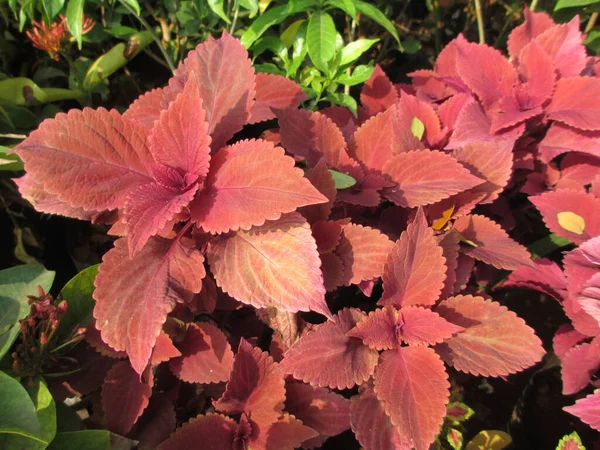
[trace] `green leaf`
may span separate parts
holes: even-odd
[[[295,77],[297,72],[305,58],[308,50],[306,42],[306,37],[307,21],[303,21],[296,32],[293,40],[292,51],[292,59],[287,71],[289,77]]]
[[[290,16],[297,13],[305,11],[312,7],[315,3],[315,0],[301,0],[297,1],[290,1],[284,5],[274,7],[269,9],[263,14],[253,21],[246,31],[242,35],[240,39],[241,43],[246,49],[250,49],[254,42],[272,26],[280,23]]]
[[[274,64],[270,63],[266,63],[262,64],[255,64],[254,67],[257,73],[266,73],[284,76],[286,75],[284,71]]]
[[[420,140],[422,139],[425,131],[425,127],[422,121],[416,117],[415,116],[412,120],[410,129],[411,129],[412,134]]]
[[[128,6],[135,11],[136,15],[139,16],[141,12],[139,4],[137,0],[120,0],[121,3]]]
[[[83,25],[83,12],[85,0],[69,0],[68,2],[66,14],[67,24],[70,32],[76,40],[80,51],[82,47],[82,43],[83,31],[82,29]]]
[[[335,183],[335,189],[340,190],[350,188],[356,184],[356,180],[348,174],[343,173],[330,169],[329,171],[333,178]]]
[[[274,36],[266,36],[261,38],[253,45],[253,60],[261,54],[268,50],[272,52],[280,58],[286,63],[288,59],[288,52],[286,47],[282,40]]]
[[[573,431],[573,432],[569,434],[562,437],[557,446],[555,450],[586,450],[585,446],[583,445],[580,437],[577,432]]]
[[[231,22],[230,20],[225,13],[223,8],[224,0],[207,0],[207,2],[211,10],[218,16],[227,23],[230,24]]]
[[[588,35],[585,41],[585,45],[592,51],[597,54],[600,53],[600,30],[592,30]]]
[[[393,23],[389,21],[383,13],[376,7],[369,3],[358,0],[354,0],[355,5],[357,10],[362,14],[368,17],[380,25],[384,28],[394,37],[397,42],[399,47],[402,48],[398,34],[396,29]]]
[[[42,0],[42,6],[45,13],[49,22],[53,21],[53,20],[58,14],[64,6],[65,0]]]
[[[111,450],[111,432],[104,430],[81,430],[83,431],[61,432],[57,433],[55,438],[51,443],[47,450]]]
[[[329,101],[333,104],[347,107],[353,113],[356,118],[357,115],[357,108],[358,106],[356,100],[351,96],[346,94],[340,93],[328,93],[325,99]]]
[[[60,294],[60,298],[67,301],[68,305],[67,311],[61,319],[59,329],[59,334],[69,333],[76,326],[84,327],[90,323],[92,319],[92,312],[95,302],[92,296],[95,288],[94,281],[98,272],[98,265],[94,265],[83,270],[73,277],[63,288]]]
[[[356,8],[355,4],[353,0],[328,0],[326,4],[343,11],[354,20],[356,20]]]
[[[251,16],[249,17],[254,17],[258,12],[258,0],[239,0],[239,5],[245,9],[251,12]]]
[[[289,49],[295,43],[294,39],[301,25],[306,22],[305,18],[294,22],[284,30],[281,34],[281,40],[285,45]]]
[[[78,431],[83,430],[84,426],[82,420],[79,416],[74,409],[61,402],[56,403],[56,417],[57,432]]]
[[[410,38],[408,39],[407,39],[402,42],[402,46],[404,50],[405,53],[410,54],[415,54],[419,51],[421,50],[422,46],[421,42],[416,39]]]
[[[10,443],[22,437],[26,439],[27,444],[24,448],[30,448],[39,443],[48,445],[49,441],[44,440],[43,433],[36,411],[36,407],[30,397],[27,391],[17,380],[0,371],[0,439],[3,449],[17,449]]]
[[[359,57],[376,43],[380,40],[378,39],[359,39],[352,42],[345,46],[341,51],[341,55],[340,66],[343,66],[355,62]]]
[[[307,30],[307,41],[308,53],[314,65],[322,71],[326,73],[328,69],[327,64],[335,55],[336,35],[335,25],[330,15],[323,11],[315,11],[309,19]]]
[[[337,76],[334,81],[343,85],[352,86],[363,83],[369,79],[374,69],[374,66],[366,65],[360,65],[356,66],[351,75],[344,73]]]
[[[11,148],[0,146],[0,171],[19,171],[23,170],[23,163],[20,159],[17,154],[8,154],[9,151],[11,151]]]
[[[556,250],[561,248],[572,244],[570,241],[553,233],[551,233],[541,238],[534,242],[528,247],[528,251],[532,254],[532,259],[540,257],[544,257]]]
[[[38,295],[38,285],[42,286],[45,292],[49,292],[56,272],[46,270],[43,266],[31,264],[18,266],[0,271],[0,358],[2,358],[10,349],[20,330],[18,321],[24,318],[29,314],[30,308],[28,302],[28,295]]]
[[[117,27],[108,28],[104,30],[107,33],[115,37],[120,38],[128,38],[139,31],[134,28],[126,26],[115,26]]]
[[[556,11],[567,8],[583,7],[600,3],[600,0],[558,0],[555,6],[554,11]]]

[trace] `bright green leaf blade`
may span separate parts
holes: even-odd
[[[42,6],[44,10],[47,15],[49,21],[52,21],[58,14],[64,6],[65,0],[42,0]]]
[[[415,116],[412,120],[411,125],[411,130],[412,134],[420,140],[422,139],[425,131],[425,127],[422,121],[416,117]]]
[[[600,53],[600,30],[592,30],[588,35],[584,43],[591,50],[596,54]]]
[[[398,44],[400,48],[402,48],[398,34],[396,29],[393,23],[389,21],[383,13],[376,7],[369,3],[358,0],[355,0],[355,4],[357,11],[373,20],[387,30],[394,37]]]
[[[570,241],[553,233],[551,233],[541,238],[534,242],[528,247],[528,251],[532,254],[533,259],[540,257],[544,257],[548,255],[554,251],[566,246],[572,244]]]
[[[280,37],[282,41],[288,49],[295,43],[294,39],[301,25],[307,21],[302,19],[294,22],[290,25],[282,32]]]
[[[580,437],[577,432],[573,431],[573,432],[569,434],[562,437],[557,446],[555,450],[586,450],[585,446],[583,445]]]
[[[369,79],[374,69],[374,66],[364,65],[358,65],[352,72],[350,76],[345,73],[340,74],[335,80],[335,82],[349,86],[352,86],[363,83]]]
[[[335,25],[330,15],[323,11],[317,11],[312,14],[309,20],[307,28],[307,43],[308,53],[314,65],[322,71],[327,71],[327,63],[335,56],[336,34]]]
[[[258,1],[256,0],[239,0],[239,5],[243,8],[251,12],[251,17],[256,15],[258,11]]]
[[[380,40],[378,39],[359,39],[352,42],[347,45],[341,50],[341,54],[340,65],[341,66],[355,62],[358,58],[376,43]]]
[[[55,272],[46,270],[43,266],[31,264],[14,267],[0,271],[0,357],[1,359],[8,351],[19,333],[19,329],[18,321],[26,317],[30,310],[27,295],[38,295],[38,284],[47,292],[50,290],[54,278]]]
[[[70,32],[76,40],[80,51],[82,47],[83,27],[83,12],[85,0],[69,0],[66,13],[67,24]]]
[[[17,154],[8,154],[8,152],[12,150],[8,147],[0,146],[0,171],[18,171],[23,170],[23,163],[20,159]]]
[[[59,334],[64,334],[70,332],[76,326],[85,327],[92,319],[92,311],[95,303],[92,297],[95,288],[94,281],[98,272],[98,265],[94,265],[83,270],[70,280],[63,288],[60,294],[60,298],[66,300],[68,304],[68,310],[61,319],[59,329]]]
[[[207,0],[207,2],[210,8],[213,12],[214,13],[227,23],[230,24],[230,20],[225,13],[223,8],[224,2],[223,0]]]
[[[330,169],[329,171],[333,178],[335,183],[335,189],[340,190],[350,188],[356,184],[356,180],[349,175]]]
[[[83,431],[65,432],[58,433],[48,448],[48,450],[79,450],[83,449],[88,450],[111,450],[111,432],[104,430],[81,430]]]
[[[12,435],[29,438],[33,441],[32,444],[36,442],[43,443],[42,432],[38,418],[36,414],[36,409],[26,389],[16,380],[3,372],[0,372],[0,441],[4,442],[2,448],[6,448],[5,442],[10,442],[10,436],[2,436],[3,434]]]
[[[103,31],[115,37],[123,39],[124,39],[128,38],[139,31],[134,28],[126,26],[116,26],[118,27],[108,28]]]
[[[596,4],[600,4],[600,0],[558,0],[555,6],[554,11],[556,11],[567,8],[582,7]]]
[[[128,6],[135,11],[137,16],[139,16],[141,12],[139,4],[137,0],[120,0],[122,3]]]
[[[410,54],[414,54],[421,50],[422,46],[421,42],[416,39],[411,38],[403,40],[402,45],[404,52]]]
[[[353,19],[356,19],[356,8],[354,0],[328,0],[326,4],[343,11],[349,16]]]
[[[357,108],[358,106],[356,100],[351,96],[346,94],[340,93],[330,93],[326,95],[326,100],[327,100],[336,105],[343,106],[349,109],[353,113],[356,118],[357,115]]]
[[[297,30],[293,40],[292,49],[292,59],[290,64],[288,68],[288,72],[290,77],[295,77],[297,72],[305,58],[307,54],[306,35],[307,21],[303,21]]]

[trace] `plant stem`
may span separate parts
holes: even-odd
[[[599,12],[596,12],[592,13],[584,31],[584,33],[588,33],[593,29],[596,24],[597,20],[598,20]]]
[[[171,59],[166,50],[162,44],[161,40],[155,35],[154,31],[147,21],[141,16],[137,16],[135,12],[127,3],[122,0],[119,0],[119,3],[123,6],[132,14],[136,16],[139,21],[146,30],[150,32],[154,40],[158,46],[171,72],[175,73],[175,67]]]
[[[235,6],[233,18],[232,22],[230,27],[229,34],[233,35],[236,25],[238,17],[239,9],[239,1],[237,0],[235,2]]]
[[[474,0],[476,16],[479,38],[479,43],[481,44],[485,44],[485,35],[482,10],[481,4],[481,0]]]
[[[530,9],[532,12],[535,11],[536,8],[538,3],[538,0],[532,0],[530,7]]]

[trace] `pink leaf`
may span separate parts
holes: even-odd
[[[552,19],[548,14],[541,12],[533,12],[527,6],[524,11],[526,22],[514,28],[509,37],[508,42],[508,47],[509,53],[512,59],[518,58],[523,48],[533,39],[552,27],[556,25]]]
[[[577,244],[581,244],[591,238],[600,235],[600,200],[587,192],[570,189],[559,189],[561,190],[547,192],[539,196],[530,197],[530,201],[536,206],[541,213],[545,224],[552,232]]]
[[[239,229],[248,230],[253,226],[262,225],[268,220],[278,220],[283,213],[295,211],[298,207],[328,202],[328,199],[324,196],[304,178],[302,170],[294,167],[294,159],[284,155],[284,150],[264,140],[244,140],[222,149],[213,157],[205,189],[200,192],[192,204],[191,211],[193,220],[208,233],[220,233]]]
[[[340,242],[335,252],[342,259],[344,270],[342,285],[348,286],[352,284],[357,284],[363,281],[380,277],[383,271],[384,265],[389,253],[393,246],[393,242],[388,239],[385,235],[374,229],[353,224],[347,224],[343,230]]]
[[[446,132],[441,130],[440,120],[432,106],[416,97],[409,95],[402,95],[397,104],[398,112],[399,116],[403,118],[410,118],[410,124],[416,118],[420,120],[424,126],[424,132],[421,140],[429,147],[437,147],[445,137]]]
[[[502,286],[506,288],[523,288],[536,290],[544,293],[554,298],[560,302],[566,297],[567,281],[560,267],[554,262],[544,258],[539,258],[532,261],[533,266],[522,266],[512,272]]]
[[[140,377],[127,361],[121,361],[114,365],[108,373],[105,379],[102,389],[102,408],[104,412],[107,425],[110,430],[122,435],[127,434],[148,405],[152,390],[152,380],[145,382],[140,379]]]
[[[174,450],[202,448],[208,448],[218,450],[228,450],[232,448],[235,439],[238,426],[234,420],[228,417],[218,414],[209,413],[206,415],[200,415],[192,419],[179,428],[165,441],[158,448],[158,450]]]
[[[584,341],[587,337],[576,330],[570,325],[563,324],[559,328],[553,338],[553,350],[557,357],[561,360],[570,349]]]
[[[439,105],[437,112],[442,125],[452,131],[454,130],[457,121],[460,113],[464,107],[468,104],[475,102],[472,94],[460,93],[451,97],[443,103]]]
[[[448,377],[443,363],[431,348],[423,347],[401,347],[395,350],[390,350],[383,353],[374,378],[375,390],[378,399],[383,403],[385,411],[398,431],[399,435],[405,437],[415,450],[428,450],[439,432],[446,413],[446,407],[449,397],[449,388]]]
[[[423,212],[420,208],[415,219],[401,235],[389,255],[382,275],[384,292],[378,303],[382,305],[408,306],[413,305],[432,305],[438,300],[446,274],[445,259],[442,255],[442,249],[433,235],[433,230],[428,226]]]
[[[366,118],[373,116],[387,109],[395,103],[398,99],[398,95],[394,85],[385,74],[379,65],[377,64],[369,79],[364,84],[360,95],[360,99],[362,106],[362,115]]]
[[[577,299],[583,310],[595,319],[600,326],[600,269],[599,272],[592,276],[584,286],[580,296]]]
[[[561,123],[555,122],[551,126],[539,145],[539,157],[543,162],[548,163],[555,157],[567,152],[576,152],[583,153],[597,157],[600,157],[600,131],[585,131],[570,127]]]
[[[600,78],[584,77],[561,78],[557,83],[555,92],[551,102],[546,109],[547,116],[551,119],[582,130],[600,131],[600,105],[595,100],[600,94]]]
[[[400,347],[399,337],[396,333],[396,328],[399,315],[398,311],[392,307],[386,307],[370,312],[367,318],[361,321],[347,333],[347,336],[354,337],[361,339],[365,345],[374,350],[388,350]]]
[[[524,49],[520,57],[520,63],[518,67],[519,76],[522,82],[517,89],[513,92],[513,96],[521,110],[530,110],[544,105],[552,96],[556,82],[556,71],[554,63],[551,57],[544,51],[540,47],[534,40]]]
[[[342,259],[334,253],[324,253],[319,255],[321,260],[321,268],[323,276],[325,289],[330,292],[343,285],[344,285],[344,273],[345,275],[344,265]]]
[[[451,323],[447,321],[431,310],[421,307],[412,307],[401,308],[398,314],[398,318],[396,322],[398,329],[397,333],[399,338],[408,345],[418,346],[421,345],[434,345],[443,341],[449,338],[454,334],[461,332],[464,328]]]
[[[211,138],[208,134],[208,125],[205,120],[206,116],[196,78],[192,77],[187,82],[182,93],[177,96],[167,109],[161,112],[159,121],[155,124],[150,133],[149,138],[150,150],[156,162],[177,170],[182,174],[188,174],[192,177],[191,181],[203,181],[209,170]]]
[[[155,235],[163,229],[167,223],[175,218],[193,199],[198,187],[197,183],[186,190],[177,190],[154,182],[142,185],[130,192],[123,208],[123,217],[127,232],[129,248],[129,255],[132,257],[142,249],[150,237]]]
[[[296,213],[283,215],[278,221],[268,222],[264,226],[254,228],[247,232],[239,232],[218,236],[209,243],[207,257],[214,276],[219,287],[239,301],[260,308],[264,308],[272,305],[286,311],[316,311],[329,317],[330,315],[324,296],[325,291],[316,244],[309,227],[304,218]]]
[[[155,366],[163,362],[168,361],[174,358],[181,356],[180,352],[173,344],[170,337],[166,333],[162,332],[158,335],[154,348],[152,352],[151,361],[151,365]]]
[[[386,196],[396,204],[403,207],[412,207],[428,205],[481,184],[484,180],[473,175],[455,159],[448,155],[438,151],[424,150],[418,150],[395,155],[382,169],[383,173],[387,175],[398,185],[387,192]]]
[[[584,343],[577,345],[565,352],[561,359],[561,373],[563,384],[563,395],[572,395],[587,387],[596,371],[600,368],[600,338],[597,337],[589,343]]]
[[[280,365],[280,369],[285,373],[290,373],[296,378],[316,386],[336,388],[340,389],[349,388],[366,380],[373,374],[379,356],[377,352],[362,344],[360,339],[350,337],[345,334],[367,316],[359,310],[345,308],[336,315],[336,321],[331,321],[315,326],[313,331],[303,337],[289,349]]]
[[[126,351],[136,372],[141,374],[148,362],[154,344],[168,313],[172,311],[176,303],[184,301],[185,295],[201,291],[201,281],[205,274],[203,263],[204,259],[200,252],[179,240],[172,241],[161,238],[153,237],[133,259],[129,259],[127,249],[127,238],[117,239],[114,248],[104,255],[95,284],[94,296],[96,303],[94,314],[103,339],[113,348]]]
[[[541,342],[532,329],[520,318],[499,303],[468,295],[452,297],[440,303],[435,311],[448,321],[466,330],[435,347],[436,351],[446,363],[461,371],[477,375],[496,377],[518,372],[540,361],[544,353]]]
[[[253,67],[246,51],[239,41],[228,34],[224,32],[221,38],[207,41],[199,45],[189,53],[184,62],[175,72],[175,76],[170,81],[168,89],[172,92],[183,92],[184,86],[189,77],[194,76],[197,80],[206,115],[206,121],[209,125],[208,130],[212,138],[211,148],[216,151],[225,145],[228,140],[248,122],[255,95],[255,77]]]
[[[94,110],[85,107],[82,111],[72,110],[67,114],[60,113],[53,119],[46,119],[36,131],[14,149],[24,162],[27,173],[43,186],[46,191],[72,207],[98,211],[117,208],[122,206],[126,197],[131,190],[138,186],[153,181],[147,172],[153,161],[146,144],[147,130],[142,125],[123,117],[115,110],[109,111],[102,108]]]
[[[587,63],[587,56],[585,47],[583,43],[585,39],[580,30],[580,25],[579,16],[575,16],[569,23],[557,25],[545,31],[535,38],[534,42],[543,51],[551,57],[561,78],[570,77],[574,77],[580,75]]]
[[[303,422],[303,424],[317,431],[320,436],[304,443],[303,448],[313,448],[312,442],[317,444],[320,439],[337,435],[350,428],[350,401],[340,395],[323,388],[315,387],[296,381],[286,382],[286,393],[285,410]]]
[[[274,423],[264,429],[258,429],[258,437],[254,432],[249,440],[249,444],[248,448],[259,450],[293,450],[309,439],[318,437],[318,432],[313,429],[306,426],[292,415],[288,414],[284,414]]]
[[[123,116],[138,122],[150,130],[158,120],[160,116],[161,110],[167,107],[168,103],[164,93],[164,88],[156,88],[141,95],[133,102],[125,112]]]
[[[184,340],[179,346],[181,356],[170,361],[170,368],[179,379],[189,383],[215,383],[227,381],[233,364],[233,353],[230,345],[222,331],[210,323],[193,323],[189,325]]]
[[[459,234],[450,229],[448,232],[437,236],[437,242],[443,251],[442,255],[445,260],[446,272],[446,277],[444,280],[444,286],[440,295],[442,299],[447,298],[455,292],[455,284],[457,280],[457,276],[456,272],[458,267],[458,259],[460,255],[459,250]]]
[[[271,119],[276,117],[272,109],[277,109],[296,108],[301,102],[307,98],[298,84],[293,81],[282,76],[271,74],[261,73],[257,73],[255,78],[256,80],[256,101],[252,107],[249,123],[255,123]]]
[[[578,400],[574,405],[565,407],[563,409],[579,418],[594,429],[600,432],[600,391],[596,390],[595,392],[582,399]]]
[[[361,446],[366,450],[409,450],[410,446],[401,438],[398,430],[391,422],[389,416],[385,413],[383,405],[378,399],[371,388],[366,388],[358,395],[351,398],[351,426],[354,433]]]
[[[328,202],[302,207],[297,210],[307,219],[309,223],[313,223],[319,220],[327,220],[330,214],[334,202],[336,198],[337,191],[335,187],[335,182],[331,174],[327,168],[327,164],[323,158],[312,168],[305,172],[306,179],[324,196],[329,200]]]
[[[484,216],[476,215],[470,215],[459,218],[454,224],[454,229],[458,232],[466,239],[477,246],[468,244],[461,247],[461,251],[467,255],[491,265],[499,269],[513,270],[523,265],[531,265],[530,256],[526,248],[511,239],[503,229],[496,223]]]
[[[242,338],[233,363],[233,367],[224,394],[215,404],[215,409],[230,415],[244,413],[248,414],[258,425],[266,426],[276,421],[283,411],[283,404],[286,399],[283,375],[276,369],[277,365],[269,355],[258,348],[254,347]]]

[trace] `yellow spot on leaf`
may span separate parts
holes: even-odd
[[[559,225],[564,229],[568,231],[578,235],[582,235],[585,229],[585,221],[583,217],[570,211],[566,211],[560,212],[557,215]]]
[[[422,139],[425,131],[425,127],[422,121],[416,117],[415,116],[412,120],[411,125],[411,131],[415,137],[420,140]]]
[[[512,438],[505,432],[494,430],[484,430],[477,434],[466,446],[466,450],[501,450],[503,449],[512,443]]]
[[[435,230],[441,230],[447,223],[450,218],[451,218],[455,208],[455,204],[453,203],[448,209],[444,210],[441,217],[433,222],[432,227]]]

